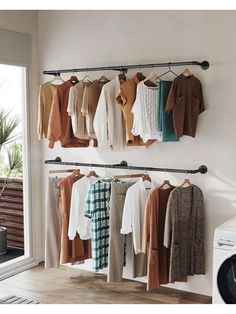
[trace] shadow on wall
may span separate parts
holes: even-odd
[[[226,221],[232,218],[232,213],[236,213],[236,185],[230,181],[218,175],[211,171],[209,171],[209,178],[206,185],[207,193],[206,207],[209,208],[214,218],[212,225],[213,229],[214,228],[220,225]]]
[[[204,192],[205,196],[205,209],[206,207],[205,216],[205,227],[206,225],[205,232],[207,241],[206,242],[206,253],[210,251],[213,253],[213,248],[214,232],[215,228],[216,228],[230,219],[236,214],[236,184],[233,183],[219,176],[213,172],[209,170],[209,177],[206,182],[205,186],[206,192]],[[212,270],[212,266],[213,260],[207,260],[207,271]]]

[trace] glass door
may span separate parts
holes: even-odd
[[[33,260],[32,245],[32,224],[30,194],[30,182],[29,167],[30,163],[29,148],[29,142],[27,100],[27,67],[14,65],[0,64],[0,280],[38,264]]]
[[[39,232],[40,234],[40,223],[38,215],[36,200],[40,191],[36,193],[34,187],[36,178],[34,176],[36,166],[31,157],[35,155],[32,151],[33,141],[30,132],[31,119],[33,112],[31,104],[32,98],[30,91],[33,89],[31,72],[32,64],[32,39],[30,35],[7,30],[0,28],[0,117],[0,180],[0,280],[37,265],[40,258],[40,249],[37,245],[40,241]]]

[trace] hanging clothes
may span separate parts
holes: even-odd
[[[124,202],[127,190],[134,183],[121,183],[123,184],[112,183],[111,186],[110,209],[110,217],[109,240],[108,265],[108,272],[107,281],[110,282],[118,281],[122,281],[123,267],[125,263],[125,235],[121,234],[120,231],[122,220]]]
[[[83,98],[81,110],[82,114],[86,117],[86,126],[89,137],[97,141],[96,139],[96,135],[94,129],[93,122],[94,124],[94,119],[98,103],[102,88],[107,82],[99,81],[100,80],[96,80],[85,86],[83,96]]]
[[[70,240],[74,239],[77,232],[82,240],[91,239],[91,219],[84,216],[84,210],[86,201],[86,197],[91,185],[97,181],[97,178],[89,178],[84,176],[73,184],[71,198],[70,215],[69,222],[68,235]]]
[[[59,195],[60,193],[59,184],[62,179],[60,178],[56,178],[48,177],[47,181],[46,196],[45,231],[45,268],[59,267],[60,256],[61,244],[61,217],[59,205]]]
[[[62,221],[61,242],[61,247],[60,262],[61,264],[68,263],[75,263],[75,262],[91,258],[91,240],[82,240],[77,233],[73,241],[68,238],[68,231],[70,212],[70,207],[72,187],[75,181],[80,178],[76,178],[73,174],[63,179],[60,183],[60,195],[59,202],[61,214]]]
[[[71,117],[72,128],[74,136],[80,139],[84,139],[88,140],[89,138],[87,131],[86,124],[86,120],[84,116],[81,111],[83,99],[83,95],[85,86],[89,84],[88,82],[79,81],[78,83],[71,87],[69,91],[69,95],[67,111],[68,113]]]
[[[159,105],[159,128],[158,130],[162,132],[162,138],[163,142],[170,142],[179,141],[179,138],[176,136],[173,123],[173,116],[172,112],[168,113],[165,112],[165,109],[168,96],[172,83],[172,81],[160,81]]]
[[[38,105],[38,116],[37,129],[38,139],[41,140],[45,138],[47,138],[48,126],[50,113],[55,93],[58,86],[51,83],[52,82],[48,82],[41,85],[39,90]]]
[[[175,132],[176,136],[180,137],[184,135],[195,137],[197,128],[198,116],[201,113],[205,110],[202,88],[200,80],[193,75],[189,76],[185,76],[182,74],[173,81],[168,97],[166,105],[166,112],[173,111],[173,116]]]
[[[79,139],[75,137],[72,130],[71,119],[67,112],[69,92],[74,83],[69,80],[57,87],[50,114],[49,120],[48,131],[47,137],[49,141],[48,147],[53,148],[56,141],[60,140],[62,147],[89,147],[89,140],[83,139]]]
[[[142,246],[142,250],[144,253],[148,252],[148,267],[147,290],[149,290],[158,287],[162,284],[166,284],[169,283],[169,275],[170,253],[169,249],[163,245],[166,212],[166,208],[169,196],[171,192],[176,187],[172,186],[166,189],[158,188],[154,189],[149,195],[147,200],[145,209],[143,229]]]
[[[133,236],[133,239],[135,254],[142,253],[142,232],[144,216],[145,205],[150,189],[154,188],[154,184],[153,181],[147,183],[151,186],[146,189],[145,183],[141,177],[137,182],[130,187],[127,191],[124,205],[122,221],[122,226],[120,232],[123,234],[128,234],[132,232]]]
[[[122,111],[120,107],[116,101],[116,97],[120,89],[120,79],[118,74],[114,79],[104,85],[102,89],[97,107],[96,113],[94,119],[94,128],[95,132],[98,142],[98,147],[101,148],[106,149],[110,148],[119,150],[124,148],[125,142],[125,132],[123,115]]]
[[[164,235],[164,245],[171,250],[170,263],[169,282],[174,282],[179,280],[183,276],[198,274],[205,274],[205,263],[204,240],[204,201],[203,194],[200,188],[195,185],[185,187],[179,187],[173,190],[170,195],[167,206]]]
[[[133,127],[131,131],[133,135],[140,136],[143,140],[145,144],[149,139],[154,139],[162,142],[162,132],[158,131],[159,112],[159,82],[156,87],[147,86],[142,80],[141,82],[137,84],[137,90],[136,99],[131,112],[133,113],[134,117]]]
[[[139,135],[138,136],[134,136],[131,131],[133,126],[133,114],[131,111],[134,104],[136,98],[136,94],[137,84],[143,80],[145,79],[145,77],[141,72],[137,72],[134,77],[120,85],[120,91],[116,98],[118,103],[121,105],[121,109],[122,109],[125,122],[126,136],[126,142],[128,146],[150,145],[155,141],[151,140],[150,140],[145,143],[143,141]]]
[[[103,180],[99,179],[96,183],[92,184],[87,194],[86,201],[85,210],[84,212],[85,216],[91,219],[91,230],[92,250],[92,254],[93,270],[98,271],[108,266],[108,257],[109,235],[109,206],[111,186],[111,179]]]
[[[127,249],[131,250],[130,254],[131,256],[131,262],[132,278],[145,276],[147,272],[147,263],[146,254],[134,254],[134,251],[132,238],[132,234],[126,235],[121,234],[120,231],[122,223],[122,219],[124,204],[126,193],[129,187],[130,187],[135,183],[125,183],[111,183],[110,211],[110,222],[108,262],[108,273],[107,282],[113,282],[122,281],[123,268],[125,264],[125,260]],[[130,245],[128,248],[128,243]]]

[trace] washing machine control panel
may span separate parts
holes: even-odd
[[[214,248],[217,248],[227,250],[231,250],[235,249],[236,245],[236,232],[231,231],[229,230],[217,229],[215,230],[214,241]]]

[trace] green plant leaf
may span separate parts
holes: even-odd
[[[14,134],[14,132],[19,124],[20,122],[20,118],[18,115],[12,116],[10,116],[10,112],[6,112],[5,110],[0,110],[0,151],[6,145],[7,145],[13,141],[18,137],[18,134]]]
[[[9,169],[8,170],[10,173],[15,170],[21,170],[22,168],[22,147],[20,144],[14,143],[8,148],[7,147],[8,165]]]

